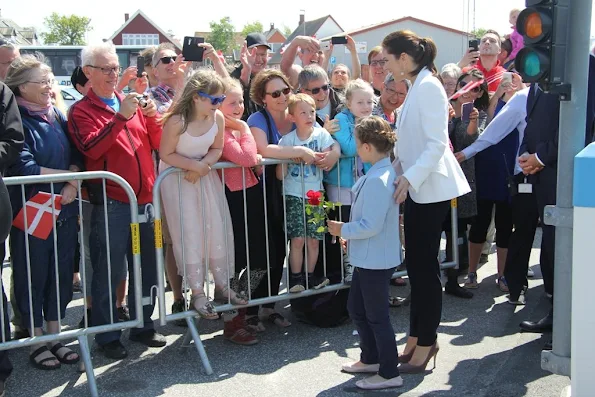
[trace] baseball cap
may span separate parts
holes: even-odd
[[[85,75],[82,69],[82,67],[78,66],[74,69],[74,70],[71,76],[71,81],[73,88],[76,88],[76,84],[81,84],[79,85],[83,86],[87,83],[88,79]]]
[[[265,36],[261,33],[260,33],[254,32],[256,33],[251,33],[246,36],[247,49],[248,48],[250,49],[259,46],[265,46],[270,50],[271,48],[267,42],[267,40]]]

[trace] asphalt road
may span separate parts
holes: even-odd
[[[341,364],[359,357],[358,341],[351,324],[331,329],[321,329],[298,323],[282,330],[269,323],[258,345],[247,347],[233,345],[223,340],[222,321],[201,322],[199,329],[215,373],[209,376],[205,375],[195,348],[181,346],[185,329],[169,325],[160,329],[167,337],[168,345],[161,349],[148,349],[123,337],[130,354],[126,360],[115,362],[107,360],[92,347],[93,361],[101,396],[248,396],[356,396],[509,397],[523,396],[540,397],[558,397],[570,379],[543,371],[540,367],[540,351],[549,336],[519,333],[518,324],[525,319],[538,319],[547,313],[549,304],[544,294],[538,265],[539,250],[534,248],[530,263],[537,274],[530,284],[527,306],[520,308],[511,307],[495,284],[496,273],[495,254],[490,256],[490,261],[479,270],[480,287],[472,300],[466,301],[445,295],[442,323],[439,332],[440,352],[436,368],[423,375],[405,375],[403,388],[380,392],[363,392],[356,389],[355,381],[361,378],[340,372]],[[64,366],[58,371],[38,371],[28,363],[28,349],[22,348],[9,353],[15,369],[7,384],[8,396],[89,396],[85,375],[78,373],[76,366]],[[408,307],[393,308],[391,317],[400,349],[404,345],[408,322]],[[83,308],[81,294],[76,294],[64,323],[73,327],[80,320]],[[391,287],[394,295],[407,296],[408,287]],[[10,267],[4,267],[4,284],[8,285]],[[291,319],[286,303],[277,305]],[[73,348],[78,349],[77,342],[73,342]]]

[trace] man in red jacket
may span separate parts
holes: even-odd
[[[158,149],[161,136],[161,128],[156,119],[156,106],[149,98],[143,98],[139,103],[138,94],[132,92],[125,97],[116,91],[120,68],[115,48],[110,42],[95,46],[87,46],[82,53],[83,70],[91,84],[91,88],[85,97],[71,107],[69,114],[69,130],[74,142],[85,158],[86,170],[91,171],[108,171],[120,175],[131,185],[138,202],[142,275],[143,315],[144,327],[131,329],[130,339],[152,347],[165,346],[165,338],[156,332],[151,318],[155,302],[151,294],[151,287],[156,284],[156,266],[153,231],[152,204],[152,192],[155,179],[151,150]],[[129,303],[131,318],[136,318],[134,288],[133,256],[130,228],[130,200],[125,190],[115,183],[106,180],[107,201],[104,208],[102,182],[88,184],[90,200],[94,205],[91,219],[90,250],[93,273],[91,292],[93,304],[91,322],[93,326],[117,322],[116,301],[115,291],[118,284],[125,276],[127,269],[122,265],[124,256],[128,257],[129,289]],[[108,358],[121,359],[128,355],[120,340],[121,331],[117,330],[96,335],[95,339]],[[142,93],[146,89],[147,81],[144,77],[137,80],[137,92]],[[107,270],[111,265],[111,281]],[[111,283],[111,298],[109,294],[108,283]]]

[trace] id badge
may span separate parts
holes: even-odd
[[[527,178],[524,178],[524,183],[519,183],[518,186],[518,193],[521,194],[531,194],[532,192],[532,184],[528,183],[527,182]]]

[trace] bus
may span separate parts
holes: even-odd
[[[40,53],[44,55],[47,63],[51,66],[57,82],[62,86],[71,86],[71,76],[76,66],[81,66],[81,52],[84,46],[77,46],[67,45],[63,46],[51,45],[43,45],[41,46],[23,46],[19,48],[21,53],[26,54],[31,54]],[[116,45],[116,51],[119,59],[119,63],[123,70],[131,65],[136,65],[138,54],[148,46]]]

